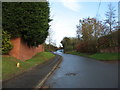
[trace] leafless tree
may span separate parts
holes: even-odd
[[[114,27],[116,23],[115,17],[116,19],[115,10],[116,12],[115,7],[113,7],[111,3],[109,3],[108,7],[108,11],[104,14],[106,15],[105,23],[108,27],[109,33],[111,33],[112,32]]]
[[[50,27],[48,36],[46,40],[47,41],[49,45],[49,50],[51,48],[50,45],[52,45],[54,32],[53,31]]]

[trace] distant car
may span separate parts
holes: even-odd
[[[60,52],[63,52],[63,49],[61,49]]]
[[[56,51],[59,53],[63,53],[63,49],[59,50]]]

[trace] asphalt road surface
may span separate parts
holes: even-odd
[[[92,59],[87,58],[79,56],[67,54],[63,54],[62,52],[58,51],[59,52],[55,52],[63,57],[63,60],[59,67],[50,77],[46,82],[44,85],[44,87],[57,88],[118,88],[118,64],[112,64],[106,63]]]

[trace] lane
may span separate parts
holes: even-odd
[[[53,88],[118,88],[118,64],[110,64],[102,62],[92,59],[87,58],[74,55],[59,53],[61,52],[55,52],[58,54],[62,56],[63,57],[63,61],[60,66],[51,76],[44,85],[45,86]]]

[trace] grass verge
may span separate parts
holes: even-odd
[[[4,80],[8,79],[14,75],[16,75],[21,73],[39,64],[41,64],[49,60],[55,56],[56,55],[54,55],[49,52],[41,52],[37,54],[33,57],[34,58],[24,61],[24,62],[20,60],[13,58],[15,57],[7,56],[2,56],[2,79]],[[17,69],[16,65],[19,61],[20,65],[19,69],[18,67]]]
[[[71,54],[75,55],[84,56],[86,57],[95,59],[105,61],[115,61],[120,60],[120,56],[118,54],[120,53],[97,53],[93,54],[83,53],[77,52],[73,51],[75,52],[67,52],[67,54]]]

